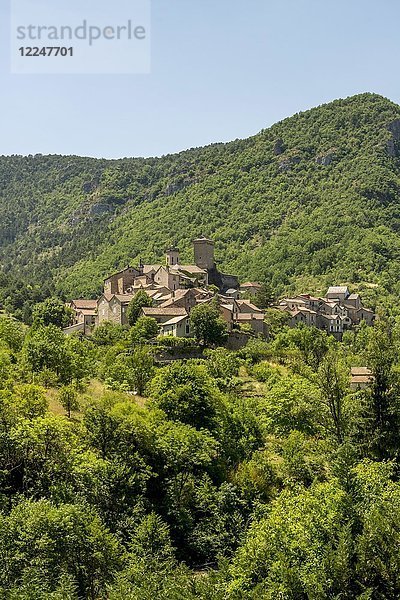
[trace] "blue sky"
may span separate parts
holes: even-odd
[[[396,0],[318,0],[152,0],[152,66],[150,75],[11,75],[9,64],[9,0],[0,0],[0,107],[1,123],[0,154],[72,154],[111,158],[127,156],[158,156],[192,147],[249,136],[287,116],[328,101],[366,91],[376,92],[400,103],[400,80],[398,76],[400,53],[400,3]],[[110,7],[110,0],[97,0],[98,12]],[[48,0],[53,6],[68,0]]]

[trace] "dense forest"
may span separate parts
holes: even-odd
[[[191,261],[191,240],[202,233],[213,237],[220,266],[240,276],[242,280],[254,279],[270,285],[276,296],[288,291],[311,291],[322,294],[330,283],[351,283],[370,304],[381,303],[395,310],[399,293],[400,248],[398,234],[400,223],[398,203],[400,179],[399,128],[400,107],[377,95],[363,94],[344,100],[339,100],[291,117],[248,139],[191,150],[159,158],[107,160],[58,156],[0,157],[0,299],[6,307],[29,322],[32,305],[53,293],[66,297],[99,294],[103,277],[115,269],[141,258],[150,263],[162,257],[166,245],[173,242],[180,246],[184,260]]]
[[[162,348],[182,353],[193,340],[156,338],[151,318],[139,317],[130,329],[105,322],[90,338],[68,337],[62,333],[63,304],[50,300],[35,306],[31,328],[6,316],[0,317],[0,597],[12,600],[266,600],[399,599],[400,489],[399,477],[400,423],[400,327],[394,320],[381,318],[377,325],[345,333],[342,343],[313,328],[271,327],[271,340],[252,339],[242,350],[233,353],[217,345],[217,339],[195,337],[203,357],[160,364],[155,358]],[[349,373],[353,365],[369,365],[374,378],[366,389],[351,389]]]

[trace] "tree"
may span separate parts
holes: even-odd
[[[207,370],[221,390],[233,389],[237,385],[238,381],[239,370],[241,362],[235,353],[222,348],[212,349],[207,349],[204,353],[207,359],[206,364]]]
[[[67,413],[69,419],[71,417],[71,412],[79,410],[79,406],[78,395],[75,384],[68,384],[70,385],[63,386],[60,390],[59,395],[59,399],[60,403]]]
[[[321,391],[322,399],[328,409],[329,419],[328,428],[334,435],[339,444],[343,443],[344,439],[346,422],[345,403],[346,396],[349,392],[349,380],[348,369],[339,360],[336,351],[330,351],[322,361],[318,370],[316,382]]]
[[[214,346],[223,345],[227,339],[227,328],[226,324],[219,314],[219,312],[216,306],[208,304],[194,306],[190,314],[190,324],[195,337],[200,344],[207,346]]]
[[[333,338],[329,338],[325,332],[313,327],[301,325],[296,328],[282,330],[276,337],[271,344],[271,348],[275,353],[277,357],[285,357],[285,355],[290,355],[291,351],[296,350],[307,365],[309,365],[312,369],[317,370],[322,360],[334,342]]]
[[[289,312],[284,311],[277,309],[272,308],[268,308],[265,313],[264,321],[267,327],[268,334],[271,339],[275,338],[284,328],[288,326],[291,316]]]
[[[262,309],[267,309],[274,301],[274,297],[271,285],[263,284],[260,289],[255,296],[253,301],[255,305]]]
[[[24,501],[12,509],[8,516],[1,516],[0,539],[2,551],[2,569],[0,575],[0,586],[6,589],[23,581],[36,580],[42,588],[50,593],[57,590],[62,575],[68,574],[76,586],[79,597],[94,600],[104,596],[107,584],[112,580],[114,572],[121,566],[122,549],[116,537],[111,534],[92,510],[85,506],[65,504],[54,506],[47,500],[36,501]]]
[[[33,419],[40,416],[44,416],[48,407],[48,402],[45,393],[45,389],[39,386],[31,384],[22,384],[14,388],[13,403],[17,411],[19,416],[23,416],[29,419]]]
[[[27,328],[25,327],[19,322],[9,317],[3,316],[0,319],[0,341],[5,342],[11,351],[16,352],[20,351],[22,347]]]
[[[220,408],[220,396],[204,366],[176,361],[170,365],[159,370],[149,386],[149,392],[156,405],[166,413],[169,419],[191,425],[199,429],[214,429],[216,425],[216,416]]]
[[[139,395],[143,395],[147,385],[153,376],[154,366],[154,357],[147,347],[140,347],[134,349],[129,361],[129,368],[133,384]]]
[[[66,337],[60,329],[53,324],[48,326],[40,326],[36,328],[32,328],[25,339],[22,354],[24,360],[27,364],[29,369],[34,373],[40,373],[43,369],[48,369],[56,373],[60,381],[67,384],[74,376],[72,365],[72,354],[68,351]]]
[[[128,336],[127,330],[120,325],[107,321],[102,323],[97,327],[96,327],[92,336],[92,340],[99,346],[106,346],[116,344],[117,342],[126,340]]]
[[[70,324],[73,315],[73,311],[65,305],[62,301],[57,298],[49,298],[43,302],[36,305],[33,309],[33,322],[34,326],[43,326],[54,325],[60,328],[65,328]]]
[[[364,394],[365,403],[362,423],[360,423],[360,430],[363,436],[362,444],[369,455],[380,460],[394,458],[398,452],[398,440],[400,428],[400,407],[398,399],[400,394],[400,376],[398,368],[399,354],[399,346],[398,333],[391,322],[382,320],[371,331],[368,344],[365,353],[365,357],[368,365],[371,369],[374,377],[371,387]]]
[[[351,529],[348,522],[349,503],[345,493],[334,482],[315,485],[309,490],[297,490],[284,492],[268,506],[265,516],[254,521],[248,531],[245,543],[239,548],[230,568],[232,579],[229,589],[233,597],[264,598],[270,600],[277,598],[362,598],[354,591],[355,579],[352,569],[353,552],[351,534]]]
[[[134,344],[138,344],[145,343],[149,340],[156,337],[158,333],[159,329],[157,321],[154,318],[143,316],[138,318],[138,319],[131,329],[130,334],[131,342]]]
[[[321,411],[320,391],[317,386],[305,378],[296,375],[288,376],[281,378],[266,392],[262,405],[263,409],[259,416],[265,420],[268,431],[284,436],[289,435],[292,430],[297,430],[309,435],[315,435],[321,430],[321,421],[325,420],[325,416]]]
[[[144,290],[139,290],[129,304],[127,314],[128,321],[131,326],[135,325],[141,313],[143,307],[153,307],[153,301]]]

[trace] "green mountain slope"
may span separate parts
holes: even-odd
[[[0,285],[3,298],[28,282],[44,286],[53,285],[57,291],[68,296],[97,293],[107,272],[140,258],[149,262],[160,258],[167,244],[173,241],[181,246],[185,259],[191,259],[191,239],[202,233],[215,238],[217,259],[224,269],[238,274],[243,279],[255,279],[271,283],[277,294],[295,290],[322,291],[327,283],[352,283],[371,298],[396,297],[400,292],[398,277],[400,270],[400,155],[397,142],[400,138],[400,107],[384,98],[373,94],[364,94],[344,100],[339,100],[289,118],[251,138],[192,150],[155,159],[124,159],[113,161],[61,156],[0,157],[0,259],[3,269]]]

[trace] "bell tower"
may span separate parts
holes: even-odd
[[[179,264],[179,250],[176,246],[172,246],[166,250],[166,265],[171,267]]]

